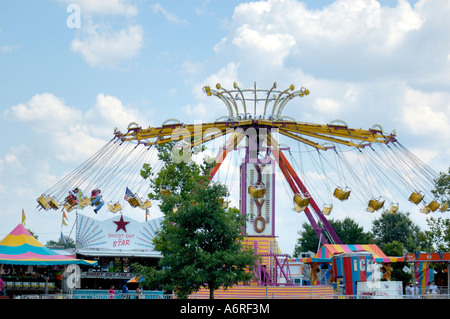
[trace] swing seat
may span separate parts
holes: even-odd
[[[222,196],[219,200],[219,203],[223,206],[221,207],[226,208],[228,207],[228,203],[230,202],[225,201],[225,200]]]
[[[170,195],[171,193],[168,187],[166,186],[162,186],[158,187],[160,188],[160,193],[165,196]]]
[[[175,204],[172,210],[174,214],[175,213],[179,210],[177,209],[182,205],[180,204]]]
[[[425,206],[419,211],[422,213],[427,214],[431,212],[429,208],[426,206]]]
[[[248,187],[248,193],[254,198],[260,198],[264,196],[266,191],[266,190],[265,186],[261,185],[253,185]]]
[[[69,203],[65,203],[63,206],[67,212],[68,212],[72,211],[75,207],[75,205],[70,205]]]
[[[322,210],[322,214],[327,215],[327,216],[330,215],[331,212],[333,208],[333,205],[329,205],[331,206],[324,206],[324,208]]]
[[[43,195],[41,195],[37,200],[38,204],[45,210],[48,210],[50,207],[50,205],[48,201],[49,197],[47,198]]]
[[[73,206],[77,204],[77,202],[72,195],[67,197],[66,198],[66,202],[71,206]]]
[[[48,202],[49,206],[54,209],[58,209],[59,208],[59,204],[57,200],[53,197],[52,196]]]
[[[444,203],[440,206],[439,211],[441,212],[445,212],[448,208],[449,205],[446,203]]]
[[[382,208],[384,206],[384,202],[386,201],[381,201],[373,199],[372,198],[369,202],[368,206],[366,210],[369,212],[373,212],[378,210]]]
[[[310,199],[309,197],[302,197],[298,194],[295,194],[293,199],[295,204],[302,210],[308,206]],[[294,209],[295,211],[295,208]]]
[[[428,209],[433,212],[437,210],[440,206],[440,204],[435,201],[431,201],[427,206]]]
[[[108,210],[114,213],[116,213],[122,209],[122,207],[120,203],[115,203],[117,204],[108,204]]]
[[[91,199],[88,197],[84,197],[80,199],[80,201],[79,205],[84,208],[85,207],[89,206],[91,203]]]
[[[138,207],[142,205],[142,203],[136,195],[134,196],[136,197],[133,197],[127,200],[132,207]]]
[[[294,202],[294,206],[293,210],[298,213],[299,213],[305,210],[306,208],[306,206],[301,207],[299,206],[295,203]]]
[[[392,204],[389,209],[388,212],[390,214],[394,214],[398,211],[399,207],[398,204]]]
[[[150,200],[148,200],[141,205],[138,207],[144,210],[150,207],[151,207],[152,204]]]
[[[351,191],[349,190],[343,190],[339,187],[335,189],[333,195],[340,200],[343,201],[348,199]]]
[[[412,202],[417,205],[418,204],[421,202],[424,196],[425,195],[423,195],[418,192],[414,192],[410,195],[409,200]]]

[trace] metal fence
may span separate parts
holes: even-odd
[[[450,299],[450,294],[439,294],[431,295],[433,294],[413,295],[335,295],[280,295],[272,294],[267,297],[258,297],[245,295],[239,296],[235,295],[226,299],[302,299],[340,299],[344,300],[361,299],[438,299]],[[16,296],[17,299],[111,299],[108,295],[102,294],[85,294],[81,295],[65,294],[44,294],[40,295],[26,295]],[[115,295],[114,299],[118,300],[129,299],[175,299],[176,297],[171,294],[146,294],[142,295],[142,298],[137,298],[135,293],[124,294],[120,293]],[[203,296],[200,298],[192,294],[191,299],[206,299],[209,297]],[[225,299],[224,296],[215,296],[216,299]]]

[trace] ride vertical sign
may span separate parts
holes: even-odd
[[[274,167],[272,160],[268,161],[262,161],[258,160],[254,162],[245,161],[241,167],[241,211],[246,214],[247,218],[246,225],[246,232],[247,236],[267,236],[271,237],[275,236],[274,213]]]

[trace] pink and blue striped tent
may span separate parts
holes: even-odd
[[[66,265],[73,264],[96,265],[98,261],[89,261],[75,258],[71,256],[62,255],[44,246],[34,237],[29,233],[21,223],[17,227],[0,241],[0,264],[25,265]]]

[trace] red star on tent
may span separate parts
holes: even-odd
[[[126,222],[123,220],[123,216],[121,216],[119,221],[114,221],[114,222],[117,226],[116,232],[117,232],[121,229],[122,229],[126,232],[127,232],[126,227],[126,225],[130,222]]]

